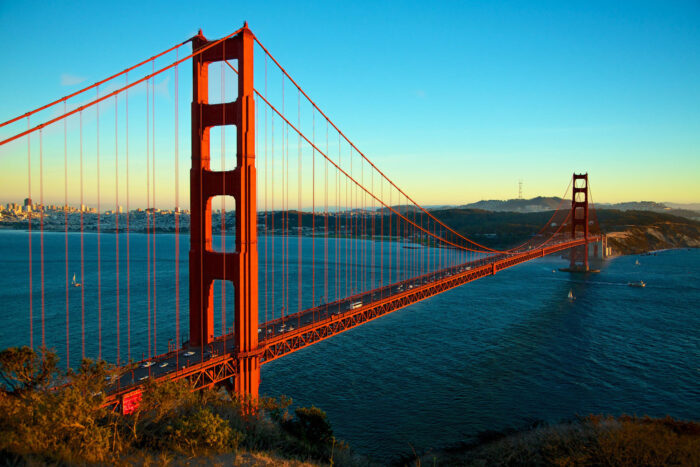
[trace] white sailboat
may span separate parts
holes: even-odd
[[[575,298],[573,294],[571,288],[568,294],[568,297],[567,297],[569,301],[571,301],[575,300]]]
[[[71,284],[74,287],[80,287],[81,285],[81,283],[77,282],[76,279],[76,274],[74,273]]]

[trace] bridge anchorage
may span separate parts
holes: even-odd
[[[38,207],[29,206],[29,343],[33,347],[34,321],[39,322],[44,345],[45,309],[65,305],[66,314],[45,316],[51,330],[65,325],[65,340],[52,333],[54,347],[65,344],[65,357],[70,365],[70,341],[81,339],[82,356],[93,355],[84,335],[93,329],[97,359],[102,357],[103,327],[118,366],[123,352],[132,361],[132,316],[138,316],[139,338],[134,347],[145,354],[142,361],[129,366],[107,387],[106,405],[127,414],[138,406],[144,382],[189,379],[196,389],[223,385],[246,401],[259,397],[261,366],[430,297],[528,261],[570,250],[570,271],[590,271],[589,263],[605,254],[605,239],[598,233],[587,174],[573,174],[571,204],[567,193],[541,230],[516,247],[500,250],[482,245],[446,225],[442,212],[425,210],[365,156],[302,89],[246,26],[219,40],[208,40],[201,32],[191,40],[193,53],[183,59],[176,53],[181,44],[80,91],[4,123],[0,128],[26,118],[27,127],[0,142],[0,146],[26,138],[28,193],[30,199],[32,166],[30,136],[38,140],[40,185],[44,172],[43,143],[58,135],[63,150],[64,206],[60,210],[66,255],[60,255],[61,275],[65,275],[65,302],[54,301],[62,294],[48,294],[44,304],[44,210],[43,190]],[[169,118],[155,103],[156,77],[172,71],[177,92],[177,65],[192,60],[189,276],[189,339],[179,345],[179,266],[174,268],[175,300],[159,300],[160,334],[156,332],[156,219],[156,169],[156,128],[154,115]],[[135,269],[130,258],[140,251],[128,243],[142,241],[144,236],[132,238],[129,220],[129,152],[138,154],[132,139],[145,142],[146,208],[135,210],[133,216],[147,228],[140,252],[146,251],[145,269]],[[80,168],[80,259],[69,259],[68,147],[79,148]],[[108,152],[114,154],[114,212],[102,214],[100,207],[100,150],[99,135],[112,130]],[[83,124],[95,136],[95,146],[97,209],[89,211],[83,194]],[[235,199],[235,251],[225,250],[226,210],[220,210],[222,249],[214,249],[212,199],[223,196]],[[93,214],[97,221],[97,269],[84,275],[83,220]],[[103,306],[101,297],[109,293],[99,253],[112,243],[114,306]],[[233,322],[226,318],[225,290],[221,292],[222,317],[215,316],[216,282],[234,289]],[[65,101],[111,81],[119,89],[71,107]],[[226,169],[223,130],[236,128],[236,166]],[[41,267],[41,320],[32,307],[32,262]],[[129,102],[145,97],[146,122],[137,116],[129,131]],[[174,124],[174,186],[178,187],[178,99],[175,93]],[[221,131],[221,170],[213,169],[212,158],[212,132]],[[237,74],[235,100],[224,98],[225,71]],[[210,66],[221,69],[220,102],[212,98]],[[40,112],[63,102],[63,114],[36,125]],[[175,264],[179,265],[179,200],[176,187],[175,204]],[[122,85],[113,80],[146,65],[150,68],[141,79],[125,79]],[[100,235],[100,216],[115,219],[114,235]],[[175,322],[174,342],[165,354],[162,343],[173,336],[163,322],[163,315]],[[126,223],[120,223],[119,187],[126,185]],[[268,64],[279,76],[280,87],[268,93]],[[70,263],[80,263],[79,286],[70,287]],[[174,51],[176,60],[156,70],[155,59]],[[40,259],[32,258],[32,235],[41,236]],[[258,77],[265,76],[255,87],[254,54],[259,52]],[[68,141],[70,116],[80,138]],[[120,292],[126,295],[126,326],[120,308]],[[129,96],[128,89],[141,85],[147,92]],[[132,307],[132,291],[146,306]],[[63,122],[63,132],[41,130]],[[126,350],[120,340],[120,328],[126,327]],[[126,152],[126,168],[119,164],[120,153]],[[82,314],[71,320],[71,304]],[[120,237],[126,240],[126,252],[119,250]],[[158,254],[164,256],[164,244],[158,239]],[[164,272],[158,269],[159,285],[163,286]],[[120,280],[120,260],[127,281]],[[114,111],[104,115],[106,106],[114,104]],[[114,114],[111,126],[103,123]]]

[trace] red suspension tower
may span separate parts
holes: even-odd
[[[258,272],[255,147],[255,121],[253,71],[254,36],[245,24],[240,33],[209,48],[193,58],[192,147],[192,166],[190,174],[191,236],[189,259],[190,313],[190,346],[203,348],[214,339],[213,285],[215,280],[232,281],[235,290],[234,341],[238,362],[235,390],[239,396],[257,398],[260,375],[260,366],[258,354]],[[232,253],[215,252],[212,247],[211,198],[219,195],[233,196],[236,204],[236,251]],[[238,98],[233,102],[209,104],[208,87],[208,67],[211,62],[238,60]],[[235,125],[237,138],[237,166],[233,171],[212,171],[210,163],[210,128],[223,125]],[[200,32],[193,40],[193,50],[198,50],[211,44]]]
[[[573,173],[573,180],[571,218],[571,230],[572,238],[577,238],[577,232],[581,232],[584,238],[588,240],[589,231],[588,192],[588,174],[577,174]],[[588,254],[588,243],[586,242],[584,246],[580,247],[571,248],[570,269],[576,269],[585,271],[589,271]],[[580,260],[583,264],[578,264]],[[582,258],[579,257],[583,254]]]

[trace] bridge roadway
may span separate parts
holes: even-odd
[[[260,324],[258,353],[261,363],[266,363],[322,340],[386,314],[463,284],[490,275],[511,266],[587,243],[585,238],[572,239],[567,236],[542,248],[528,249],[512,254],[496,254],[408,279]],[[203,349],[186,347],[139,362],[108,383],[106,402],[107,406],[121,407],[121,411],[128,411],[129,399],[140,398],[139,386],[149,379],[157,380],[190,378],[197,388],[210,386],[236,376],[236,351],[232,333],[219,337]],[[598,242],[601,238],[597,236],[588,236],[588,243]]]

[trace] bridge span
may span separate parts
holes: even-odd
[[[262,365],[375,319],[446,291],[528,261],[600,241],[600,236],[572,239],[561,235],[555,242],[539,249],[528,249],[515,255],[497,255],[460,264],[362,293],[263,323],[259,327],[259,345],[256,353]],[[135,363],[133,369],[123,374],[118,380],[110,382],[106,404],[128,412],[133,409],[140,398],[140,384],[149,379],[165,381],[186,378],[190,379],[196,388],[212,387],[236,377],[238,352],[233,334],[218,337],[202,351],[202,347],[187,347]]]
[[[448,223],[448,214],[425,209],[384,172],[325,114],[246,25],[221,39],[209,40],[201,33],[101,81],[0,124],[0,148],[14,159],[27,157],[26,172],[17,165],[8,179],[26,181],[25,202],[15,215],[27,225],[29,295],[25,298],[29,347],[60,347],[68,366],[72,355],[102,359],[110,355],[122,374],[108,384],[107,404],[127,414],[137,406],[144,382],[188,378],[197,389],[225,383],[242,398],[258,398],[260,366],[409,305],[524,262],[570,249],[571,269],[588,271],[588,246],[602,240],[592,201],[588,174],[574,174],[559,204],[536,234],[528,233],[521,245],[501,250],[479,243]],[[65,251],[65,312],[46,309],[44,226],[49,210],[64,213]],[[189,208],[188,301],[180,298],[180,236],[184,213]],[[185,64],[192,73],[191,101],[187,98],[190,122],[181,132],[179,68]],[[163,247],[157,233],[174,232],[174,260],[165,267],[157,261]],[[79,262],[70,259],[68,232],[78,226],[71,219],[79,217]],[[95,219],[97,251],[85,249],[84,235]],[[135,231],[146,234],[146,251],[135,249],[129,241]],[[181,157],[186,152],[190,179],[181,184]],[[167,351],[163,347],[163,319],[172,331]],[[114,235],[109,260],[105,260],[104,235]],[[147,326],[132,335],[133,315]],[[280,241],[259,243],[258,230]],[[163,293],[173,293],[173,306],[163,306]],[[85,340],[98,343],[96,355],[91,355]],[[86,264],[97,264],[95,276],[86,275]],[[124,364],[143,352],[148,360]],[[297,288],[297,305],[290,302],[291,288]],[[181,308],[186,310],[187,326],[181,326]],[[311,245],[304,260],[302,238]],[[289,239],[295,237],[297,252],[291,252]],[[80,209],[70,209],[69,200],[78,200]],[[234,298],[227,301],[226,288],[232,286]],[[218,288],[220,303],[215,308],[214,289]],[[189,203],[180,200],[183,190],[189,193]],[[384,250],[387,238],[396,244]],[[219,232],[220,248],[212,241]],[[103,277],[109,268],[109,284]],[[190,336],[182,342],[182,330]]]

